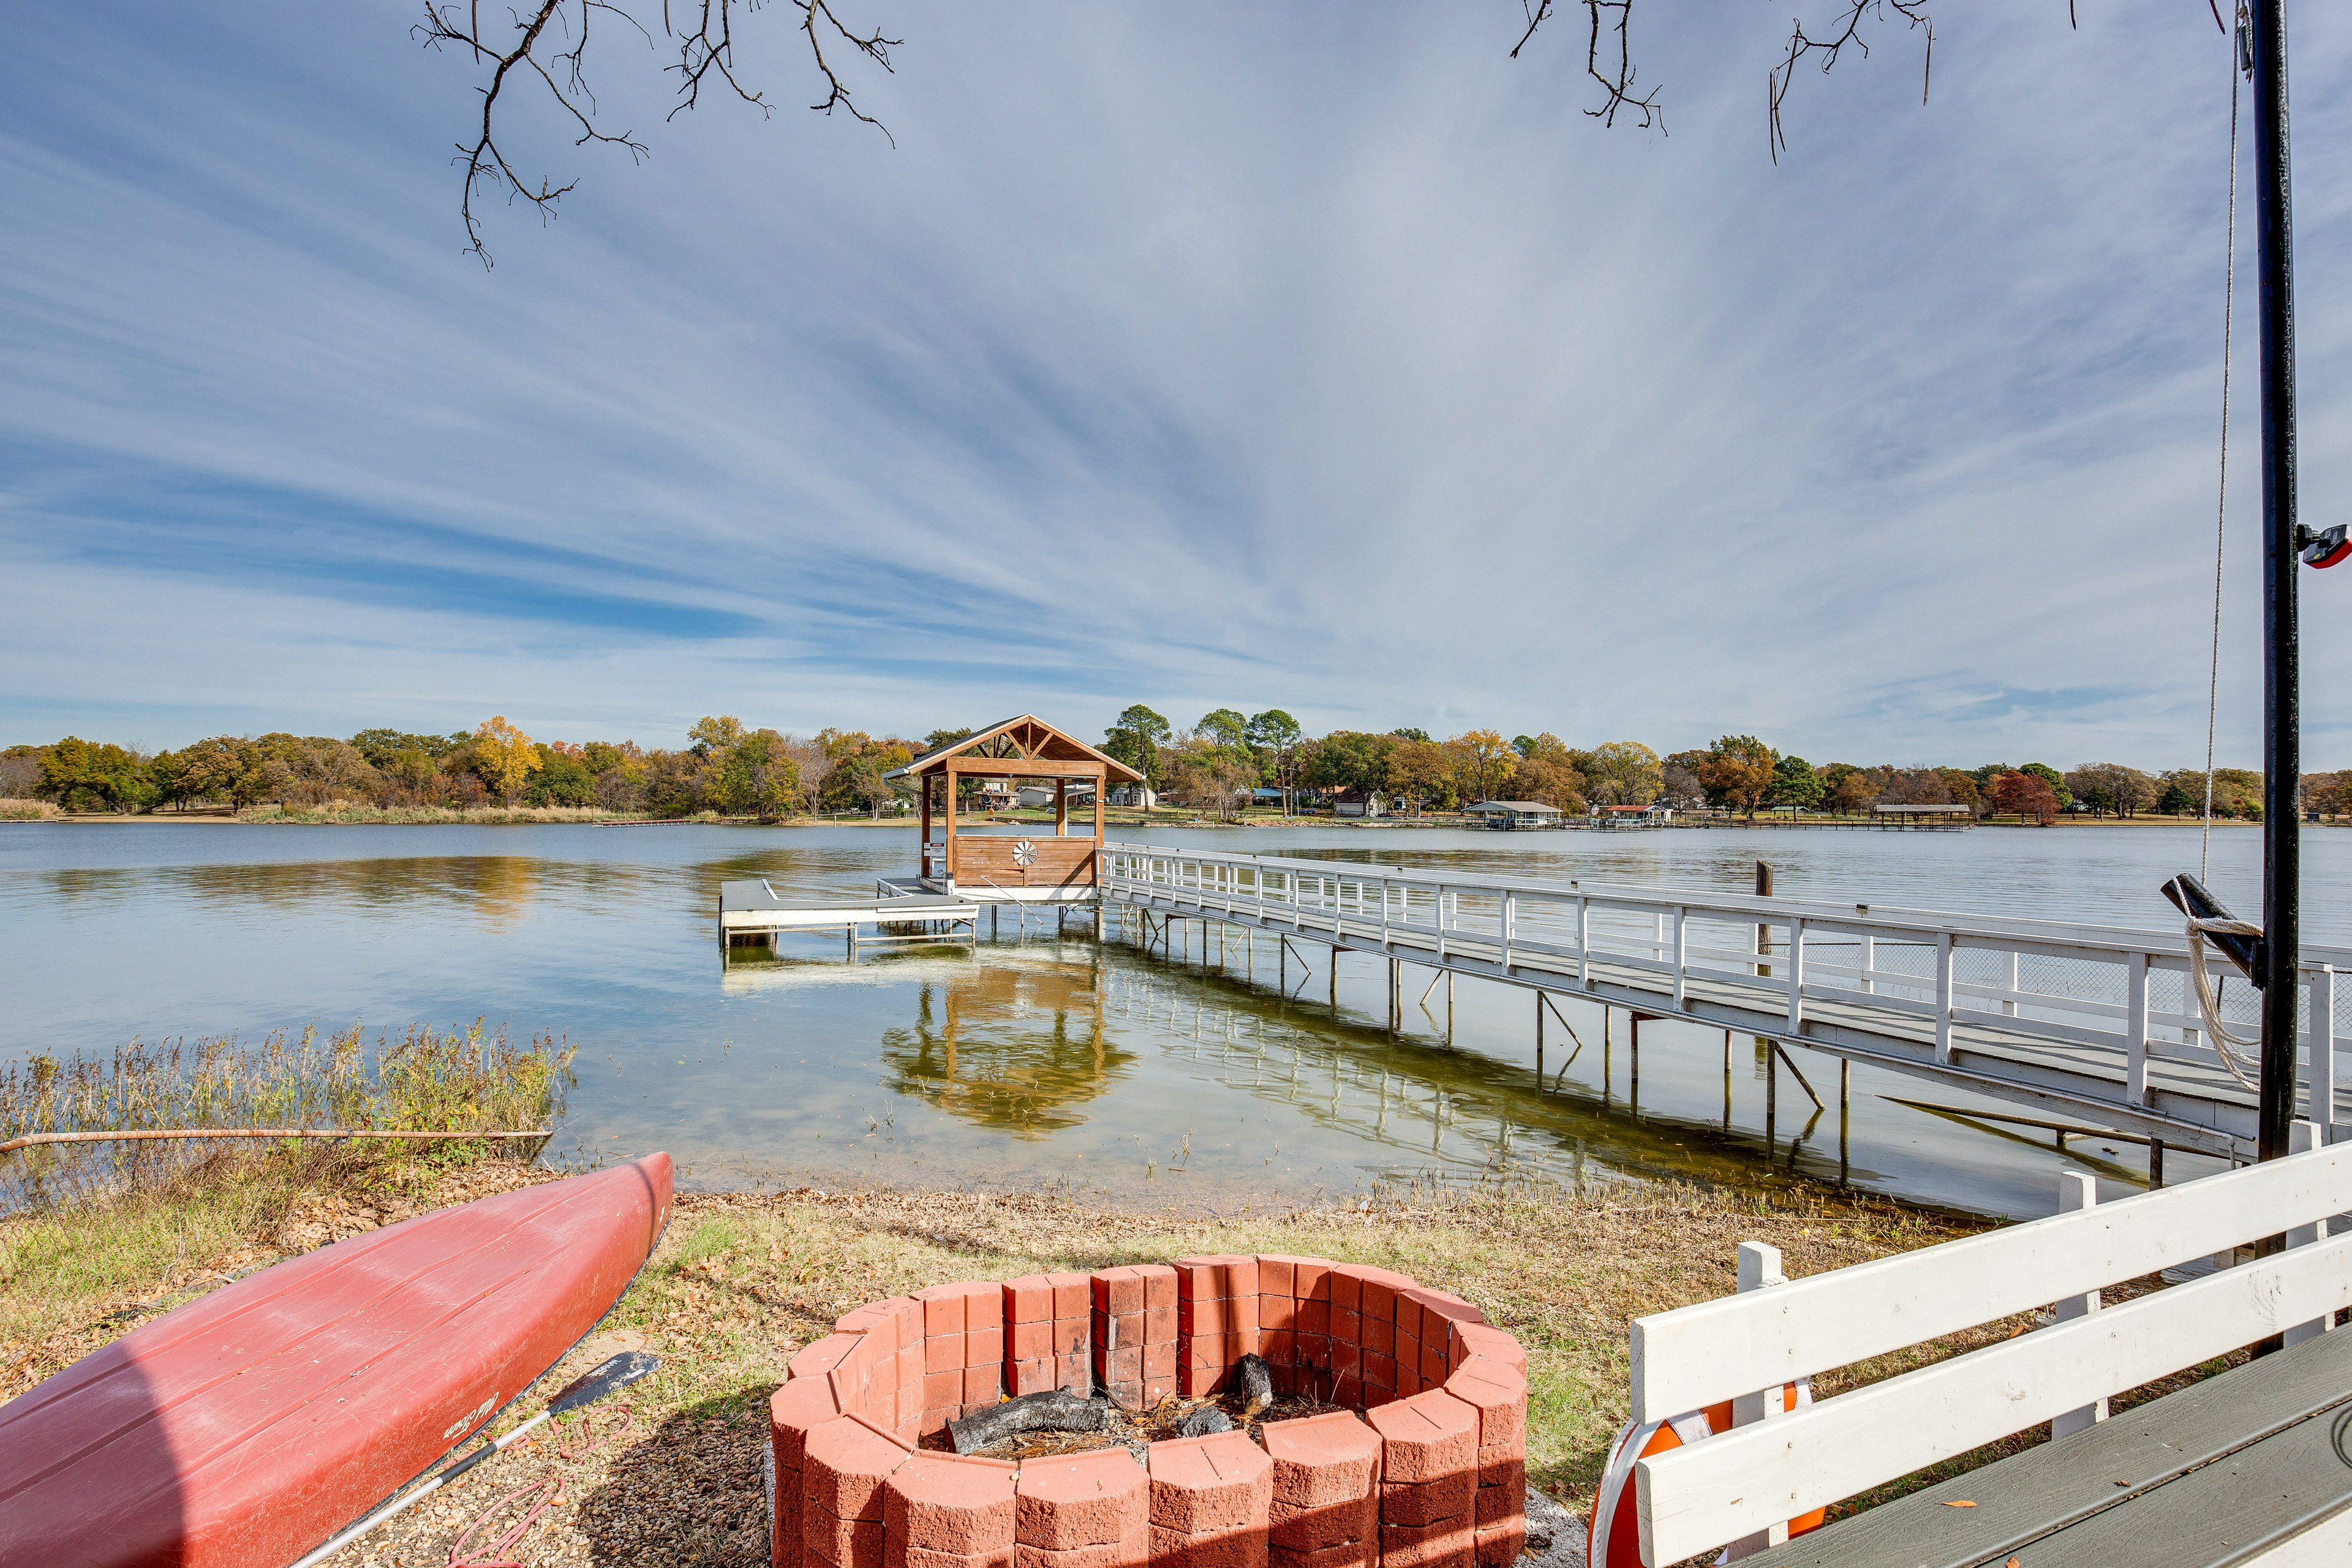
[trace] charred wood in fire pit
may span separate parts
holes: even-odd
[[[1245,1399],[1244,1420],[1273,1405],[1275,1396],[1270,1364],[1260,1356],[1251,1352],[1240,1358],[1237,1368],[1241,1388]]]
[[[1223,1409],[1213,1405],[1205,1405],[1189,1413],[1177,1427],[1176,1436],[1181,1439],[1233,1431],[1233,1422]]]
[[[1104,1431],[1110,1429],[1110,1404],[1107,1398],[1086,1399],[1064,1390],[1052,1390],[1011,1399],[948,1425],[950,1440],[957,1454],[971,1454],[1018,1434],[1034,1430]]]

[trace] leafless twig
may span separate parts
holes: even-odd
[[[524,10],[504,7],[511,32],[500,42],[485,37],[479,0],[426,0],[425,19],[412,33],[429,47],[455,46],[488,68],[478,132],[457,145],[456,162],[466,168],[460,208],[471,253],[490,266],[477,207],[478,192],[505,190],[509,201],[528,201],[546,218],[577,183],[527,182],[509,162],[498,139],[499,109],[511,74],[534,74],[579,132],[573,144],[609,143],[641,160],[649,150],[630,132],[609,132],[597,124],[597,100],[588,87],[584,66],[592,23],[599,12],[619,18],[652,45],[652,34],[615,0],[527,0]],[[734,20],[761,9],[764,0],[693,0],[685,23],[673,19],[670,0],[663,0],[663,33],[678,49],[677,62],[664,68],[678,74],[678,102],[668,118],[698,105],[703,87],[714,73],[742,101],[771,113],[765,95],[746,86],[736,72]],[[813,109],[829,115],[837,108],[889,136],[888,129],[856,103],[851,89],[824,51],[828,33],[887,71],[893,69],[888,51],[901,41],[885,37],[879,29],[863,37],[845,26],[826,0],[783,0],[801,14],[801,27],[828,92]]]
[[[1662,108],[1656,88],[1637,97],[1633,89],[1637,70],[1631,59],[1628,26],[1634,0],[1580,0],[1589,16],[1587,73],[1601,86],[1605,95],[1601,107],[1583,111],[1612,127],[1620,112],[1640,112],[1640,128],[1664,131]],[[1553,10],[1554,0],[1521,0],[1528,25],[1509,58],[1515,58]],[[1603,68],[1603,53],[1613,50],[1613,65]],[[1613,13],[1613,20],[1604,17],[1604,13]],[[1604,31],[1611,37],[1604,44]]]
[[[1823,72],[1832,68],[1848,45],[1867,56],[1870,49],[1861,32],[1865,19],[1881,20],[1888,9],[1925,34],[1922,100],[1925,104],[1931,73],[1934,28],[1926,0],[1838,0],[1835,23],[1816,38],[1801,17],[1795,21],[1785,55],[1768,75],[1768,143],[1775,162],[1787,144],[1780,112],[1799,62],[1819,53]],[[1604,89],[1601,106],[1584,111],[1613,127],[1619,114],[1639,110],[1641,126],[1664,129],[1663,109],[1656,88],[1636,95],[1637,70],[1631,57],[1630,26],[1634,0],[1579,0],[1588,16],[1588,72]],[[1521,0],[1527,26],[1510,53],[1515,59],[1564,0]],[[2069,0],[2070,25],[2074,22],[2074,2]]]
[[[1818,40],[1811,36],[1801,19],[1796,20],[1785,58],[1768,76],[1768,141],[1774,163],[1787,143],[1780,113],[1798,63],[1817,52],[1822,57],[1820,68],[1824,74],[1834,67],[1843,50],[1851,45],[1867,58],[1870,47],[1859,34],[1864,16],[1879,20],[1890,7],[1915,30],[1925,29],[1926,45],[1923,67],[1922,104],[1927,102],[1931,71],[1934,27],[1924,0],[1841,0],[1843,16]]]

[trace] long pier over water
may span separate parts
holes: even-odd
[[[2254,1157],[2255,1095],[2209,1042],[2193,996],[2184,934],[1928,911],[1893,907],[1420,871],[1405,868],[1105,843],[1097,878],[1101,901],[1158,919],[1223,922],[1385,960],[1391,1019],[1402,1017],[1402,967],[1411,964],[1625,1008],[1636,1015],[1747,1034],[2141,1134],[2181,1149],[2243,1161]],[[2352,966],[2352,949],[2305,947],[2301,957],[2305,1002],[2298,1112],[2338,1138],[2352,1133],[2338,1081],[2335,973]],[[2254,993],[2231,986],[2225,1025],[2252,1033]]]

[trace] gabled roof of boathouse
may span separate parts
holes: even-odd
[[[1002,776],[1027,776],[1021,764],[1024,763],[1096,763],[1103,765],[1110,781],[1141,781],[1141,773],[1033,715],[1025,714],[1003,721],[921,755],[885,776],[889,779],[910,778],[946,771],[949,762],[1003,763]],[[966,774],[992,771],[984,767],[961,766],[955,771]]]

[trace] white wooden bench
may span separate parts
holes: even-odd
[[[1633,1418],[1637,1424],[1735,1400],[1740,1424],[1727,1432],[1639,1460],[1633,1472],[1643,1561],[1654,1568],[1728,1545],[1735,1559],[1769,1552],[1771,1563],[1892,1563],[1885,1531],[1858,1528],[1913,1499],[1847,1519],[1787,1546],[1784,1521],[2046,1422],[2063,1440],[1971,1473],[1959,1495],[1990,1510],[2011,1466],[2042,1456],[2018,1481],[2054,1496],[2142,1499],[2162,1485],[2105,1462],[2124,1435],[2091,1434],[2111,1397],[2275,1334],[2294,1347],[2317,1338],[2352,1301],[2352,1235],[2327,1236],[2328,1217],[2352,1209],[2352,1142],[2321,1148],[2309,1123],[2297,1123],[2288,1157],[2103,1205],[2090,1178],[2068,1173],[2057,1215],[1798,1280],[1781,1279],[1776,1249],[1743,1244],[1740,1294],[1636,1320],[1631,1336]],[[2276,1414],[2282,1397],[2307,1416],[2352,1405],[2352,1332],[2290,1354],[2329,1386],[2265,1392],[2293,1372],[2262,1371],[2239,1401],[2227,1384],[2284,1358],[2271,1357],[2135,1410],[2124,1426],[2168,1452],[2158,1411],[2204,1388],[2204,1398],[2177,1407],[2202,1443],[2236,1404]],[[1785,1413],[1765,1390],[2056,1302],[2056,1321],[2036,1331]],[[2349,1517],[2327,1499],[2352,1500],[2352,1458],[2342,1458],[2347,1420],[2339,1414],[2333,1453],[2318,1423],[2321,1463],[2343,1474],[2314,1474],[2297,1516],[2280,1521],[2311,1561],[2351,1561],[2313,1545]],[[2284,1231],[2290,1249],[2100,1310],[2101,1288],[2209,1258]],[[2097,1475],[2078,1487],[2051,1472],[2072,1454]],[[2006,1540],[2042,1538],[2010,1521]],[[1937,1527],[1958,1516],[1929,1500]],[[2301,1556],[2227,1559],[2285,1563]]]

